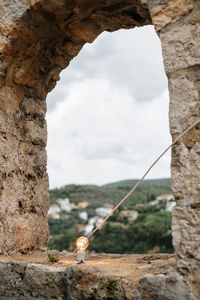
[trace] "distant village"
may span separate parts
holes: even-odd
[[[63,199],[57,199],[55,203],[50,205],[48,212],[48,219],[61,219],[65,218],[67,219],[70,215],[70,211],[74,210],[78,211],[78,216],[81,223],[76,225],[80,233],[84,235],[88,235],[94,228],[100,224],[103,220],[113,209],[113,205],[108,203],[102,206],[95,209],[95,215],[89,218],[87,210],[89,203],[84,201],[77,204],[71,203],[69,198]],[[148,206],[153,206],[159,209],[171,212],[174,206],[175,206],[175,202],[174,198],[172,194],[165,194],[158,197],[154,200],[147,203],[148,204],[137,203],[136,208]],[[137,218],[139,214],[137,210],[122,210],[118,212],[123,222],[116,222],[111,224],[114,226],[122,226],[122,227],[126,226],[123,221],[125,217],[129,222],[134,222]]]

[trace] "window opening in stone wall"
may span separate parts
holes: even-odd
[[[152,26],[148,26],[129,30],[122,30],[112,33],[104,32],[91,44],[87,44],[61,75],[61,79],[57,86],[49,95],[47,100],[48,108],[47,120],[48,124],[48,171],[50,179],[50,187],[51,205],[48,213],[51,236],[49,244],[52,249],[65,250],[73,250],[74,242],[81,232],[87,235],[120,199],[134,183],[134,180],[127,181],[107,186],[101,186],[112,182],[140,178],[147,167],[171,140],[169,132],[168,117],[169,100],[167,82],[163,67],[160,42]],[[167,154],[151,172],[148,179],[159,179],[142,186],[130,199],[101,231],[95,235],[95,243],[91,242],[91,250],[99,252],[121,253],[172,252],[170,228],[171,218],[171,209],[175,203],[171,194],[169,181],[170,171],[170,153]],[[132,237],[138,227],[138,237],[134,237],[134,245],[129,245],[130,234]],[[124,236],[124,240],[118,244],[117,235]]]

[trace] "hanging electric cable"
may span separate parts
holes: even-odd
[[[154,166],[169,149],[181,138],[189,131],[195,126],[199,123],[200,123],[200,119],[199,119],[196,121],[191,125],[176,138],[159,156],[150,166],[142,177],[128,193],[112,210],[100,224],[86,237],[82,237],[83,239],[87,239],[88,240],[97,230],[103,226],[106,222],[118,208],[131,196],[136,189],[142,182],[147,175]],[[74,254],[77,250],[77,247],[74,251]],[[82,263],[85,260],[81,260]],[[87,245],[88,247],[88,242]]]

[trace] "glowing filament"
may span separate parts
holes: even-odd
[[[78,251],[82,251],[81,252],[86,250],[89,244],[88,239],[85,237],[79,237],[76,242],[76,244]]]

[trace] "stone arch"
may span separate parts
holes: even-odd
[[[200,92],[200,56],[199,52],[200,42],[200,5],[198,0],[104,0],[100,1],[82,0],[16,0],[11,3],[7,0],[3,0],[0,5],[0,116],[1,120],[0,127],[1,152],[0,163],[0,253],[19,252],[25,252],[34,249],[39,249],[46,245],[48,238],[48,227],[46,217],[49,199],[48,192],[48,177],[46,171],[46,124],[45,119],[46,105],[45,101],[47,93],[52,90],[59,78],[60,71],[65,68],[86,42],[91,43],[103,31],[113,31],[123,28],[127,29],[150,24],[154,25],[162,43],[164,64],[169,83],[170,101],[170,124],[172,137],[175,137],[195,120],[200,114],[199,106]],[[200,240],[199,236],[200,216],[199,206],[200,200],[200,189],[199,184],[200,164],[199,152],[200,147],[199,128],[197,126],[174,147],[172,153],[172,189],[176,199],[177,205],[173,213],[172,232],[178,267],[181,272],[189,276],[192,283],[198,285],[200,281],[200,259],[199,252]]]
[[[1,136],[3,145],[1,170],[2,174],[1,209],[2,233],[0,241],[0,252],[25,251],[46,245],[48,237],[48,229],[46,217],[49,202],[48,193],[48,178],[46,172],[46,124],[45,119],[46,105],[45,101],[47,93],[53,89],[62,69],[66,68],[72,58],[76,56],[86,42],[90,43],[104,30],[114,31],[120,28],[131,28],[152,23],[148,8],[138,1],[101,1],[97,4],[90,1],[70,1],[66,4],[64,0],[53,1],[43,0],[39,1],[16,1],[14,5],[9,4],[5,1],[1,7],[4,12],[1,25],[1,33],[2,37],[1,44],[1,117],[7,125],[1,129]],[[6,153],[10,147],[9,157]]]

